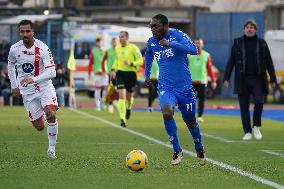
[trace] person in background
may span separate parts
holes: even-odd
[[[10,46],[10,45],[5,37],[2,41],[2,43],[0,45],[0,71],[5,65],[7,66],[8,57]]]
[[[106,66],[106,71],[109,75],[112,69],[112,65],[114,64],[115,60],[115,48],[117,44],[117,38],[112,38],[111,43],[112,46],[106,50],[106,51],[102,60],[102,65],[105,65],[105,61],[107,61]],[[115,83],[115,82],[114,78],[113,80],[110,80],[109,83],[105,97],[105,100],[107,96],[111,96],[111,94],[107,94],[108,92],[111,93],[113,92]],[[111,114],[112,112],[113,114],[114,110],[112,98],[107,98],[107,102],[108,110]],[[109,77],[110,79],[110,74]],[[106,99],[105,102],[106,104]]]
[[[155,99],[157,98],[158,94],[158,82],[159,70],[158,65],[156,59],[154,59],[152,65],[150,77],[151,81],[148,87],[149,92],[148,95],[148,111],[151,112],[153,111],[153,107],[152,106]]]
[[[69,75],[68,70],[64,67],[64,63],[61,63],[56,65],[56,77],[52,79],[52,81],[56,91],[57,101],[58,99],[58,105],[61,106],[69,107],[69,85],[68,87],[69,81]]]
[[[191,75],[192,82],[194,90],[198,99],[198,114],[197,121],[201,122],[205,122],[202,116],[204,112],[205,100],[205,91],[208,81],[208,75],[211,79],[211,87],[214,91],[215,90],[217,86],[216,80],[216,76],[212,68],[212,66],[213,66],[211,57],[209,53],[203,49],[204,44],[202,38],[198,38],[195,40],[195,44],[198,50],[198,54],[196,55],[188,55],[189,67]]]
[[[3,101],[4,105],[10,105],[11,88],[10,80],[9,79],[8,74],[8,70],[6,65],[2,67],[2,70],[0,70],[0,93],[2,97],[3,95]]]
[[[119,99],[117,105],[120,117],[120,124],[122,127],[126,127],[126,120],[130,119],[131,113],[131,109],[134,102],[133,92],[137,82],[137,77],[136,72],[137,68],[143,64],[143,60],[141,52],[137,46],[129,42],[129,33],[126,31],[121,31],[119,35],[120,44],[115,47],[115,52],[116,58],[115,62],[112,67],[113,71],[111,73],[111,77],[116,79],[116,84],[117,90],[119,94]]]
[[[91,77],[91,73],[93,69],[94,76],[95,98],[96,110],[99,111],[104,110],[104,98],[105,94],[109,81],[109,80],[108,76],[106,72],[106,68],[105,64],[102,64],[102,60],[105,53],[103,49],[102,42],[101,38],[97,38],[96,41],[96,46],[92,51],[90,54],[90,58],[88,70],[89,80]]]
[[[252,140],[252,132],[256,140],[262,140],[262,135],[259,128],[262,126],[261,119],[263,109],[264,99],[268,91],[268,80],[267,76],[269,73],[271,86],[274,87],[277,85],[277,81],[274,67],[268,46],[265,40],[258,37],[256,33],[257,29],[257,25],[255,21],[250,19],[245,22],[243,27],[244,31],[244,36],[235,39],[231,50],[231,54],[226,67],[223,80],[224,86],[228,88],[232,70],[235,68],[235,78],[234,93],[238,94],[243,130],[245,134],[242,139],[245,140]],[[249,113],[250,97],[252,94],[254,106],[253,117],[253,122],[251,125],[250,111]]]

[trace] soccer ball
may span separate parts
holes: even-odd
[[[126,165],[130,170],[135,171],[142,171],[146,166],[148,162],[148,159],[146,154],[141,150],[133,150],[127,155],[126,160]]]

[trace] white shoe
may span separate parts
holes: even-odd
[[[55,147],[54,146],[50,146],[47,151],[47,154],[50,159],[56,159],[57,158],[55,154]]]
[[[183,152],[181,151],[177,152],[174,152],[172,161],[171,162],[172,165],[176,165],[180,163],[181,163],[182,158],[183,154]]]
[[[251,129],[253,130],[253,134],[256,140],[261,140],[262,139],[262,135],[259,129],[259,127],[255,126]]]
[[[245,140],[251,140],[252,138],[252,134],[250,133],[246,133],[242,139]]]
[[[198,117],[197,120],[199,122],[204,122],[204,119],[202,117]]]
[[[108,108],[108,112],[110,113],[114,113],[114,109],[113,105],[109,105]]]

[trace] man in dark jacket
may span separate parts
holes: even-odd
[[[231,54],[230,58],[226,67],[223,82],[225,87],[228,87],[231,73],[233,68],[235,67],[235,82],[234,93],[238,94],[242,123],[245,134],[242,140],[250,140],[252,137],[252,133],[257,140],[262,139],[262,135],[259,129],[261,125],[261,117],[263,108],[264,98],[268,91],[268,82],[267,73],[269,74],[271,86],[275,87],[277,82],[274,68],[269,49],[264,39],[259,38],[256,34],[257,26],[255,20],[247,20],[244,25],[244,34],[242,37],[235,39],[232,47]],[[251,123],[249,108],[250,100],[250,95],[252,95],[254,104],[253,121],[253,126]]]

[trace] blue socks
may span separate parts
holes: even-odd
[[[202,147],[202,145],[203,147],[201,138],[200,129],[198,124],[196,121],[196,124],[194,128],[188,128],[188,129],[190,132],[194,141],[196,151],[200,150]]]
[[[177,130],[176,124],[174,119],[170,119],[172,120],[164,120],[164,123],[166,131],[168,135],[170,141],[173,146],[174,151],[176,152],[181,151],[181,147],[180,147],[178,139]]]

